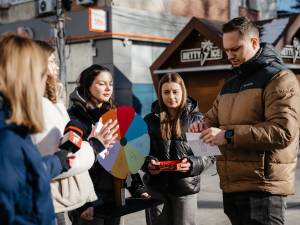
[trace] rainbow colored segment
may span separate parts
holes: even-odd
[[[106,113],[100,118],[102,121],[104,123],[110,119],[114,120],[117,119],[119,126],[119,135],[116,142],[112,148],[108,150],[110,153],[103,158],[99,156],[97,158],[98,161],[105,169],[107,171],[117,178],[124,179],[130,174],[136,174],[143,164],[146,156],[149,154],[150,146],[150,139],[149,137],[146,123],[140,115],[136,114],[133,108],[128,106],[121,106],[116,109],[111,110]]]

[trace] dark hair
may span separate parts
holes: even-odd
[[[78,91],[81,96],[88,102],[93,102],[92,99],[93,99],[91,94],[89,90],[92,84],[95,79],[100,73],[105,71],[111,73],[110,69],[104,66],[96,64],[94,64],[92,65],[81,72],[78,82]],[[109,103],[113,104],[111,98]]]
[[[226,33],[234,31],[238,31],[240,35],[240,37],[244,37],[246,35],[253,34],[258,36],[259,38],[259,29],[257,25],[256,25],[246,17],[237,17],[224,24],[222,29],[223,33]]]

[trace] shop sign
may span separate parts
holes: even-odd
[[[282,58],[291,58],[293,59],[293,63],[295,63],[297,59],[300,59],[300,43],[299,39],[295,37],[293,40],[293,45],[287,45],[282,49],[281,54]]]
[[[203,66],[206,61],[213,60],[218,60],[223,58],[223,51],[212,43],[212,42],[208,40],[204,40],[206,41],[201,42],[201,48],[187,49],[181,50],[181,62],[186,63],[184,62],[189,62],[200,61],[200,65]]]
[[[89,8],[88,14],[89,16],[89,31],[92,32],[102,32],[107,30],[107,24],[106,15],[106,11],[102,10],[103,9]]]

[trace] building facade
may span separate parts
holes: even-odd
[[[115,88],[115,99],[118,105],[133,105],[138,113],[144,115],[150,112],[151,102],[157,98],[153,84],[149,67],[173,40],[184,27],[192,16],[225,22],[229,19],[244,14],[255,15],[255,19],[259,19],[263,15],[276,16],[272,7],[265,7],[264,1],[258,0],[249,1],[237,0],[111,0],[73,0],[70,6],[70,11],[66,13],[65,27],[66,55],[66,64],[67,74],[66,83],[67,94],[73,91],[80,72],[88,66],[94,63],[101,64],[109,67],[113,72]],[[25,29],[35,39],[48,41],[54,44],[57,43],[55,25],[56,19],[55,14],[57,4],[56,0],[0,0],[0,33],[15,32],[19,29]],[[104,29],[97,30],[93,26],[93,22],[98,23],[104,22]],[[275,0],[268,0],[269,5],[276,4]],[[90,8],[98,10],[95,15]],[[253,14],[253,10],[260,13]],[[70,1],[64,1],[66,5]]]

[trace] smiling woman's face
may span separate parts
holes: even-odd
[[[95,78],[89,89],[90,92],[93,97],[100,103],[107,102],[111,98],[113,91],[113,85],[112,76],[110,72],[106,71],[103,71],[99,73]]]

